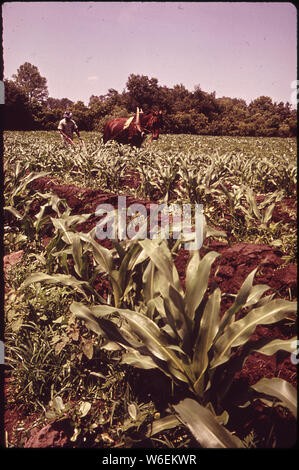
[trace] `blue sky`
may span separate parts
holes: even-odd
[[[59,98],[66,97],[75,101],[82,100],[87,104],[91,95],[107,94],[109,87],[122,92],[131,73],[157,78],[159,85],[173,86],[181,83],[192,92],[197,84],[206,92],[216,92],[216,97],[225,96],[243,98],[248,102],[262,95],[270,96],[275,101],[291,101],[291,84],[297,77],[297,42],[296,33],[297,11],[292,3],[249,3],[158,2],[9,2],[2,4],[4,73],[5,78],[10,78],[25,61],[37,66],[42,76],[46,77],[50,97]]]

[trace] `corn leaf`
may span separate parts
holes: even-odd
[[[81,240],[85,241],[91,245],[94,258],[98,264],[102,267],[105,273],[110,274],[113,268],[113,263],[111,251],[97,243],[89,234],[79,233]]]
[[[192,326],[189,318],[186,316],[185,311],[184,300],[180,294],[172,285],[168,285],[168,296],[165,297],[164,300],[165,311],[170,325],[173,329],[174,332],[177,332],[183,343],[188,347],[192,347],[191,340]]]
[[[266,378],[262,379],[254,385],[250,386],[257,392],[277,398],[281,403],[278,403],[288,408],[295,417],[297,416],[297,390],[288,382],[280,378],[275,377],[270,379]]]
[[[124,256],[121,262],[121,264],[118,273],[119,271],[119,283],[122,291],[125,289],[127,277],[131,274],[130,273],[134,268],[134,261],[136,261],[141,250],[140,246],[137,244],[132,244],[127,251]]]
[[[219,313],[220,315],[220,308],[221,292],[218,287],[209,298],[204,310],[201,320],[198,337],[195,346],[192,364],[192,367],[196,376],[199,376],[198,381],[208,366],[208,352],[212,345],[218,329],[220,320]]]
[[[215,260],[221,254],[214,252],[210,252],[205,255],[203,259],[200,262],[198,255],[194,255],[191,259],[191,267],[190,265],[187,272],[188,274],[188,280],[186,279],[185,306],[189,318],[194,319],[195,312],[197,308],[201,302],[207,289],[211,266]]]
[[[174,410],[182,421],[190,430],[202,447],[207,448],[239,448],[244,447],[241,441],[237,437],[232,435],[226,428],[219,423],[211,411],[201,405],[196,401],[190,398],[186,398],[176,405],[173,405]]]
[[[157,240],[149,240],[139,240],[139,243],[143,249],[150,258],[155,265],[163,274],[169,283],[173,283],[172,274],[172,264],[162,251]]]
[[[149,438],[150,437],[163,431],[177,427],[182,425],[181,421],[173,414],[174,415],[165,416],[165,417],[154,421],[150,424],[147,427],[146,434]]]
[[[2,208],[5,210],[6,210],[16,217],[16,218],[21,219],[23,218],[23,215],[17,210],[13,207],[11,206],[6,206]]]
[[[158,368],[157,364],[154,361],[150,356],[141,354],[136,350],[131,349],[122,356],[122,358],[121,363],[131,365],[138,368],[145,369],[149,369]]]
[[[31,284],[31,283],[40,282],[59,284],[59,283],[77,289],[86,297],[86,295],[82,287],[84,286],[89,287],[89,284],[85,281],[81,281],[77,279],[72,275],[58,274],[51,275],[44,273],[34,273],[26,279],[22,285],[22,287],[25,287]]]
[[[255,268],[247,277],[243,283],[236,297],[234,302],[230,308],[226,311],[221,320],[218,332],[215,339],[216,341],[228,325],[234,320],[235,316],[246,304],[246,302],[251,302],[259,290],[253,290],[253,285],[252,287],[254,277],[258,268]]]
[[[97,321],[92,314],[90,308],[79,302],[74,301],[70,306],[70,310],[76,317],[81,319],[85,321],[89,329],[93,330],[96,334],[106,337],[105,333]],[[104,307],[103,314],[104,315],[105,315],[107,311],[107,309],[105,313],[105,306],[102,307]],[[110,312],[110,308],[108,307],[109,308],[109,312]]]
[[[262,284],[259,284],[252,286],[251,290],[247,298],[247,300],[245,304],[244,303],[244,308],[257,304],[260,300],[262,296],[266,291],[270,289],[271,288],[267,285]]]
[[[74,235],[70,230],[69,232],[67,225],[66,226],[66,221],[65,219],[57,218],[51,218],[51,221],[55,228],[63,233],[63,238],[66,243],[71,244],[72,244],[72,242]]]
[[[274,355],[277,351],[282,350],[292,353],[294,352],[294,341],[296,345],[297,336],[287,340],[280,339],[276,339],[270,342],[264,346],[260,348],[256,349],[254,349],[254,351],[267,355]]]
[[[155,266],[151,260],[149,260],[149,262],[146,267],[143,273],[142,279],[143,283],[143,291],[144,301],[147,303],[151,301],[154,297],[154,276]]]
[[[274,203],[267,207],[267,209],[265,211],[263,218],[263,222],[266,224],[271,218],[275,207],[275,203]]]
[[[183,362],[178,358],[176,354],[171,351],[169,344],[165,337],[161,332],[160,328],[152,321],[139,312],[132,312],[131,310],[130,315],[125,316],[126,321],[128,322],[132,330],[139,338],[152,354],[161,360],[173,362],[177,369],[182,371],[184,374],[185,370]],[[119,310],[117,311],[122,315],[125,315]]]
[[[109,312],[118,314],[122,320],[121,324],[118,328],[118,334],[128,343],[134,348],[144,347],[148,350],[149,354],[154,356],[158,359],[165,362],[171,366],[175,377],[180,380],[188,381],[188,375],[191,374],[189,365],[184,353],[177,345],[173,345],[169,342],[168,338],[152,320],[141,313],[126,309],[117,309],[114,307],[100,306],[90,308],[91,315],[102,317]],[[115,337],[109,336],[109,331],[105,329],[102,318],[98,318],[99,324],[105,331],[107,335],[111,340],[115,341]],[[109,320],[107,320],[105,325],[109,327]],[[175,347],[175,352],[171,347]],[[120,339],[117,340],[123,344]],[[116,328],[116,323],[113,327]],[[138,337],[139,343],[136,340]]]
[[[82,270],[83,266],[82,257],[82,247],[80,238],[78,234],[75,234],[73,239],[72,246],[72,254],[74,261],[74,268],[76,272],[79,277],[82,277]]]
[[[261,221],[262,219],[262,217],[257,205],[255,197],[253,192],[251,188],[248,188],[247,190],[246,197],[249,204],[251,210],[257,219]]]
[[[159,243],[159,240],[152,239],[154,240],[144,239],[146,240],[139,240],[139,243],[142,247],[146,254],[152,261],[157,268],[166,279],[171,284],[179,291],[177,292],[183,293],[178,274],[172,259],[171,253],[167,246],[165,242]]]
[[[252,310],[243,318],[233,323],[229,326],[227,328],[217,341],[214,348],[215,354],[211,364],[212,368],[217,366],[229,359],[231,348],[239,346],[245,343],[252,335],[257,325],[262,324],[270,324],[282,320],[288,313],[297,312],[297,303],[279,299],[275,299],[260,307]]]

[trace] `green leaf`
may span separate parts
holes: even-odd
[[[187,397],[178,404],[173,406],[183,423],[188,427],[201,446],[205,448],[240,448],[244,447],[241,441],[235,436],[234,436],[221,425],[213,414],[206,408],[201,405],[196,401]]]
[[[221,320],[218,332],[215,339],[216,341],[228,325],[234,321],[235,315],[245,306],[246,302],[250,302],[258,297],[259,290],[253,289],[253,285],[252,287],[254,277],[258,268],[255,268],[247,277],[243,283],[236,297],[234,302],[230,308],[226,311]]]
[[[77,280],[74,276],[70,275],[60,274],[51,275],[44,273],[35,273],[30,276],[23,282],[22,287],[26,287],[32,283],[38,282],[42,282],[56,284],[60,283],[67,286],[78,289],[86,298],[86,294],[82,288],[84,286],[88,287],[90,285],[86,282]]]
[[[178,291],[178,292],[183,293],[182,287],[180,283],[179,277],[173,261],[171,253],[167,246],[165,242],[160,243],[159,240],[153,239],[154,240],[146,239],[144,240],[139,240],[138,242],[142,247],[148,257],[150,258],[157,268],[169,283],[173,285]]]
[[[118,312],[129,324],[132,330],[153,355],[159,359],[167,362],[170,361],[176,366],[176,368],[184,373],[185,371],[183,362],[170,350],[168,342],[158,326],[151,320],[140,313],[131,311],[129,315],[119,309]]]
[[[218,287],[209,298],[204,310],[201,320],[198,337],[195,346],[192,364],[192,367],[196,376],[199,380],[209,364],[208,354],[218,330],[220,319],[220,310],[221,292]]]
[[[276,204],[274,203],[270,205],[265,211],[263,218],[263,222],[266,224],[271,218]]]
[[[185,280],[186,292],[191,292],[196,274],[198,270],[198,268],[200,261],[200,257],[199,250],[195,250],[190,253],[190,257],[186,267],[186,273]]]
[[[203,240],[204,240],[209,237],[218,237],[227,238],[227,236],[226,232],[215,229],[207,225],[205,216],[204,218],[203,216],[203,222],[204,220],[203,227]]]
[[[191,372],[189,365],[182,350],[176,344],[170,344],[168,338],[163,332],[152,320],[141,313],[126,309],[121,309],[113,307],[104,306],[99,306],[89,309],[90,314],[95,317],[99,316],[98,321],[101,328],[105,329],[106,334],[110,340],[120,342],[125,348],[129,343],[131,347],[138,349],[142,347],[147,349],[149,355],[167,363],[168,368],[171,367],[174,378],[188,382],[188,377]],[[108,313],[110,314],[115,313],[123,320],[116,330],[115,332],[116,324],[106,319],[106,329],[101,318]],[[176,352],[184,359],[180,359]],[[116,337],[118,331],[119,338]],[[121,341],[121,336],[125,340]],[[192,383],[192,376],[190,380]],[[89,314],[85,316],[89,317]]]
[[[80,238],[78,234],[75,234],[73,238],[72,245],[72,253],[74,261],[74,268],[76,272],[79,277],[83,277],[82,274],[82,247]]]
[[[258,220],[261,221],[262,219],[262,217],[257,205],[255,197],[253,192],[251,188],[248,188],[247,190],[246,197],[249,204],[251,210]]]
[[[211,368],[215,367],[229,359],[231,348],[243,345],[252,335],[257,325],[262,324],[269,324],[277,322],[283,319],[288,313],[292,313],[297,311],[297,303],[279,299],[275,299],[262,306],[252,310],[243,318],[231,324],[218,339],[215,345],[215,354],[211,364]]]
[[[4,207],[3,208],[3,209],[9,212],[17,218],[20,219],[24,218],[23,217],[23,215],[13,207],[11,206],[6,206]]]
[[[297,416],[297,391],[291,384],[284,380],[276,377],[271,379],[265,378],[262,379],[254,385],[250,387],[259,393],[265,394],[276,398],[280,401],[282,405],[288,408],[295,417]]]
[[[168,287],[168,296],[165,297],[164,300],[165,311],[170,325],[175,333],[177,332],[183,343],[189,349],[192,347],[191,342],[191,338],[192,326],[189,318],[186,316],[185,311],[184,300],[180,294],[173,286],[169,284]]]
[[[17,195],[22,193],[22,191],[24,191],[29,184],[35,180],[45,176],[49,175],[49,172],[45,172],[35,173],[32,172],[23,178],[23,179],[20,185],[16,187],[14,191],[11,195],[10,198],[12,199]]]
[[[147,427],[146,433],[147,437],[150,437],[163,431],[182,425],[179,419],[173,414],[174,415],[165,416],[165,417],[154,421],[150,424]]]
[[[131,245],[125,254],[121,262],[121,264],[119,268],[119,283],[121,287],[122,292],[123,292],[126,286],[127,279],[130,274],[131,270],[135,269],[134,268],[134,261],[136,261],[141,250],[141,249],[140,245],[136,243]]]
[[[39,231],[44,222],[50,219],[50,216],[47,216],[43,217],[46,209],[50,205],[47,203],[45,204],[40,206],[40,208],[39,212],[35,215],[36,221],[34,222],[34,226],[37,232]]]
[[[88,234],[80,233],[79,235],[81,239],[91,244],[93,253],[93,255],[96,261],[103,269],[105,273],[110,274],[113,268],[112,255],[110,251],[106,248],[102,246],[98,243]]]
[[[66,225],[66,220],[64,219],[55,218],[51,218],[51,221],[53,225],[55,228],[63,233],[63,236],[66,243],[71,244],[72,244],[72,242],[74,235],[73,233],[69,231]]]
[[[262,347],[257,349],[254,349],[254,351],[267,355],[274,355],[277,351],[282,350],[292,353],[294,352],[294,341],[296,345],[297,336],[294,337],[288,340],[278,339],[269,342],[269,343]]]
[[[70,306],[70,310],[76,317],[81,319],[85,321],[87,325],[87,327],[99,335],[106,337],[105,333],[96,320],[92,314],[90,309],[86,306],[83,304],[79,302],[73,302]]]
[[[185,303],[185,307],[188,314],[189,318],[194,319],[195,312],[197,308],[200,304],[202,300],[207,289],[211,267],[216,259],[221,254],[214,252],[210,252],[205,255],[203,259],[199,261],[198,255],[194,255],[191,259],[189,268],[187,268],[188,274],[188,284],[186,280],[186,290],[184,299]]]
[[[144,301],[147,303],[154,299],[154,276],[155,266],[151,260],[150,260],[145,269],[143,273],[142,282],[143,280],[143,289]]]
[[[149,369],[158,368],[158,366],[153,360],[150,356],[147,356],[140,353],[136,350],[132,349],[125,353],[122,357],[121,363],[131,365],[138,368],[145,369]]]
[[[262,296],[266,291],[272,289],[267,285],[262,284],[259,284],[252,286],[251,290],[247,298],[247,300],[245,304],[244,303],[244,308],[247,307],[257,304],[260,300]]]
[[[70,308],[73,313],[78,317],[86,321],[88,327],[97,333],[109,339],[111,341],[103,346],[105,349],[116,350],[115,344],[116,342],[126,348],[129,346],[137,349],[141,346],[140,342],[127,326],[125,322],[119,322],[119,314],[120,310],[124,315],[129,315],[132,311],[123,309],[117,309],[116,307],[105,305],[99,305],[88,307],[81,303],[73,302]],[[117,320],[118,320],[117,324],[107,319],[107,318],[114,314],[118,315]]]
[[[139,240],[139,243],[143,249],[150,258],[157,268],[161,271],[168,281],[169,283],[173,283],[172,274],[172,265],[169,260],[162,251],[160,246],[157,240],[151,240],[145,239],[147,240]]]

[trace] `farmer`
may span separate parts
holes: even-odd
[[[73,141],[73,132],[75,132],[79,139],[81,143],[83,141],[82,140],[79,133],[78,127],[74,120],[71,119],[72,115],[71,111],[66,110],[63,116],[63,119],[59,122],[58,129],[61,135],[62,140],[64,144],[64,146],[67,146],[67,144],[72,144],[70,145],[75,146],[74,142]]]

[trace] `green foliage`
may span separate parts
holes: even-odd
[[[5,109],[4,128],[12,130],[29,130],[34,128],[34,121],[30,107],[29,101],[26,95],[13,81],[9,80],[4,80],[5,94]]]
[[[197,400],[185,400],[175,408],[194,435],[204,447],[232,447],[239,446],[219,424],[210,412],[204,411],[208,404],[219,412],[224,412],[222,404],[230,389],[235,374],[252,350],[246,346],[257,325],[278,322],[297,311],[297,303],[284,300],[272,300],[268,297],[261,297],[270,288],[265,285],[253,286],[253,279],[256,269],[246,278],[233,303],[220,320],[220,302],[221,296],[219,287],[207,296],[207,286],[211,266],[219,254],[211,252],[200,260],[198,252],[194,252],[187,267],[186,274],[186,291],[183,292],[173,261],[165,243],[160,244],[154,240],[144,240],[139,243],[150,261],[143,275],[143,303],[138,310],[133,310],[100,305],[88,306],[75,302],[69,307],[78,319],[83,319],[92,331],[105,338],[103,348],[116,349],[120,346],[123,350],[122,362],[143,369],[158,369],[178,384],[186,384]],[[276,395],[294,413],[295,391],[291,386],[279,379],[282,388],[278,395],[275,386],[259,384],[255,388],[258,392]],[[268,343],[267,354],[272,354],[280,349],[289,350],[290,345],[288,341]],[[207,429],[207,440],[197,429]],[[235,361],[236,348],[240,360]],[[261,351],[267,351],[264,342]],[[197,406],[198,412],[195,417],[194,410]],[[241,311],[244,315],[238,319]],[[261,350],[255,345],[255,351]]]
[[[296,110],[292,109],[290,103],[273,103],[270,97],[262,96],[255,99],[248,106],[243,99],[224,97],[216,99],[215,92],[211,93],[204,92],[199,85],[195,86],[194,91],[187,90],[183,84],[178,84],[171,88],[159,85],[157,78],[150,78],[146,75],[130,74],[126,83],[126,87],[122,93],[110,87],[106,95],[99,96],[91,95],[88,106],[81,101],[74,103],[66,98],[59,100],[52,97],[48,98],[48,94],[45,77],[41,77],[36,66],[27,62],[19,67],[13,81],[6,80],[6,110],[5,129],[33,129],[52,130],[56,129],[66,107],[71,109],[80,130],[95,130],[102,133],[105,123],[111,117],[124,117],[136,111],[137,106],[141,108],[146,112],[153,108],[162,109],[164,114],[164,121],[163,132],[174,134],[197,134],[201,135],[287,137],[296,136],[297,120]]]
[[[245,344],[258,324],[266,324],[279,321],[288,313],[295,313],[297,303],[280,300],[261,299],[263,293],[270,288],[262,285],[252,287],[255,270],[245,280],[233,304],[219,321],[220,307],[220,290],[216,289],[207,300],[205,296],[211,266],[219,254],[210,251],[200,260],[198,252],[194,252],[189,262],[186,272],[186,292],[183,292],[171,255],[165,244],[154,240],[138,241],[150,261],[143,275],[144,309],[137,311],[106,306],[84,307],[74,303],[71,309],[77,316],[91,322],[90,327],[102,335],[104,330],[109,341],[117,337],[113,319],[109,329],[108,317],[114,314],[120,336],[116,342],[128,350],[128,356],[124,355],[123,360],[134,365],[135,359],[139,367],[153,368],[157,367],[174,380],[185,382],[194,394],[203,400],[207,379],[203,378],[209,366],[211,370],[230,360],[232,348]],[[244,307],[248,308],[247,315],[236,321],[236,316]],[[210,348],[213,354],[208,359]],[[99,326],[92,320],[93,316]],[[120,324],[117,318],[121,319]]]
[[[30,104],[35,100],[38,102],[43,102],[47,99],[48,95],[47,82],[46,78],[41,76],[37,67],[33,65],[28,62],[26,62],[19,67],[16,74],[13,75],[13,78],[17,86],[24,92],[28,99]]]
[[[204,205],[204,212],[209,224],[220,228],[234,236],[237,241],[259,242],[280,247],[294,261],[297,254],[295,210],[289,215],[294,219],[285,223],[273,221],[273,212],[279,204],[283,207],[284,198],[295,197],[297,181],[296,144],[293,139],[239,138],[182,135],[178,136],[161,136],[157,142],[138,150],[112,142],[104,146],[98,133],[83,133],[84,147],[77,144],[75,148],[62,148],[59,133],[49,132],[4,132],[5,166],[5,204],[24,214],[24,209],[41,196],[28,189],[22,190],[22,194],[28,193],[28,203],[20,196],[11,199],[18,187],[17,177],[21,186],[29,178],[22,179],[26,171],[35,174],[46,171],[67,183],[75,184],[80,187],[100,188],[104,191],[130,195],[159,202],[199,203]],[[22,234],[16,232],[4,235],[14,240]],[[25,220],[18,219],[19,230]],[[128,182],[127,173],[132,174]],[[19,177],[13,174],[19,170]],[[28,220],[28,230],[32,231]]]

